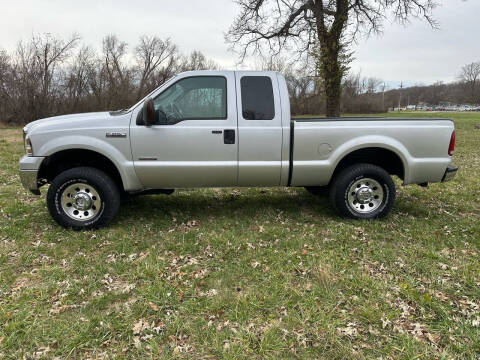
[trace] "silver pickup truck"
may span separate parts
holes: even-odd
[[[35,121],[24,127],[25,155],[20,161],[20,176],[23,185],[37,196],[41,186],[48,183],[47,205],[51,215],[60,225],[79,230],[106,226],[118,211],[122,193],[171,193],[173,189],[197,187],[264,187],[285,186],[304,187],[314,194],[328,186],[332,206],[343,216],[362,219],[383,218],[391,209],[395,199],[395,186],[391,176],[396,175],[406,184],[425,184],[451,180],[458,169],[451,164],[455,140],[454,123],[444,119],[335,118],[291,118],[288,90],[284,77],[276,72],[215,71],[196,71],[183,73],[171,79],[129,109],[118,111],[69,115]]]

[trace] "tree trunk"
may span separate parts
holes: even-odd
[[[472,95],[471,96],[472,100],[472,104],[475,104],[475,99],[476,99],[475,95],[476,83],[476,79],[474,79],[472,83],[472,84],[471,88],[472,87],[471,91]]]
[[[321,49],[321,63],[322,75],[324,82],[324,86],[326,98],[326,117],[340,117],[341,82],[343,74],[340,62],[339,61],[339,46],[338,41],[329,39],[322,44]]]
[[[317,34],[320,45],[320,64],[321,74],[324,81],[324,87],[326,95],[326,117],[340,117],[341,84],[344,73],[344,65],[340,59],[342,48],[341,41],[343,32],[348,19],[349,5],[349,0],[336,0],[336,10],[333,23],[328,31],[325,20],[325,11],[323,1],[316,1],[315,10],[317,18]]]

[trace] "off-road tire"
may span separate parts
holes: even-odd
[[[394,204],[396,193],[395,185],[390,175],[382,168],[378,166],[366,163],[362,163],[347,167],[337,174],[332,181],[330,185],[330,200],[333,207],[341,216],[357,219],[375,219],[385,217],[391,210]],[[354,194],[350,192],[355,183],[362,182],[362,179],[373,179],[380,185],[383,192],[383,197],[377,208],[369,212],[362,212],[356,210],[349,199],[349,194]],[[364,207],[368,208],[368,204]]]
[[[118,212],[120,204],[120,193],[118,188],[114,181],[105,173],[95,168],[87,167],[78,167],[64,171],[54,178],[49,188],[47,195],[47,206],[50,213],[54,220],[60,225],[66,228],[70,228],[77,231],[82,230],[97,229],[108,225]],[[77,183],[88,185],[95,189],[101,199],[97,214],[91,219],[81,221],[71,218],[64,209],[61,203],[61,199],[64,191],[70,186]]]

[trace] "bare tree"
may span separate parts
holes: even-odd
[[[89,76],[94,70],[96,63],[95,55],[92,49],[87,46],[83,46],[74,57],[70,65],[65,72],[66,72],[63,86],[66,99],[66,103],[71,112],[78,111],[82,111],[89,108],[82,104],[88,101],[91,94],[90,89]]]
[[[283,73],[286,77],[290,75],[294,70],[294,68],[285,57],[277,56],[260,56],[256,63],[255,68],[261,71],[275,71]]]
[[[48,93],[51,87],[51,83],[57,67],[67,59],[70,55],[71,50],[75,48],[80,38],[78,35],[74,34],[71,38],[66,41],[54,37],[50,34],[47,34],[43,37],[34,37],[32,43],[35,49],[35,56],[41,67],[42,75],[42,94],[45,100],[48,96]]]
[[[51,100],[59,96],[60,92],[57,79],[60,75],[60,69],[63,63],[68,59],[79,40],[78,35],[74,34],[67,40],[56,38],[50,34],[32,36],[30,41],[26,43],[21,41],[18,44],[12,67],[12,81],[16,84],[14,89],[17,100],[14,105],[16,113],[28,120],[42,117],[52,113],[53,102]]]
[[[137,99],[142,97],[145,93],[145,89],[148,81],[152,78],[156,70],[164,63],[169,61],[173,58],[178,50],[168,37],[165,41],[155,36],[150,37],[148,36],[141,36],[139,44],[135,49],[135,53],[140,74],[140,78],[137,93]]]
[[[209,59],[201,52],[197,50],[193,50],[188,57],[183,57],[183,62],[181,66],[182,71],[203,70],[215,70],[220,68],[213,60]]]
[[[364,86],[366,94],[372,94],[377,93],[383,83],[384,82],[380,79],[372,77],[368,77],[370,78],[365,79],[365,86]]]
[[[7,117],[9,108],[12,104],[12,95],[11,91],[14,90],[10,88],[12,83],[11,80],[12,70],[10,57],[5,50],[0,50],[0,119]]]
[[[119,78],[121,83],[125,76],[125,68],[122,63],[123,59],[126,54],[127,47],[127,43],[120,41],[116,35],[107,35],[103,40],[103,51],[105,59],[105,65],[110,77],[113,81]]]
[[[133,95],[132,80],[133,75],[131,70],[124,61],[127,54],[127,43],[120,41],[116,35],[108,35],[103,40],[104,69],[108,78],[108,90],[109,94],[108,99],[108,105],[111,107],[116,108],[120,107],[128,101],[134,102],[135,98]]]
[[[383,81],[379,79],[370,77],[362,77],[360,73],[346,75],[342,83],[342,102],[341,107],[342,111],[350,113],[358,113],[381,112],[385,111],[384,98],[382,90]]]
[[[480,77],[480,62],[473,62],[462,67],[459,77],[459,79],[469,87],[471,95],[471,101],[474,103],[476,99],[476,88],[477,82]]]
[[[274,71],[281,72],[284,76],[287,84],[287,88],[289,93],[291,110],[294,114],[306,114],[310,111],[317,112],[318,104],[314,104],[313,95],[317,93],[318,83],[318,78],[315,74],[315,67],[311,65],[306,59],[301,59],[301,61],[293,66],[285,57],[279,56],[261,56],[257,61],[255,68],[258,70],[269,71]]]
[[[155,36],[144,36],[140,38],[137,46],[131,47],[135,50],[129,53],[127,44],[114,35],[108,35],[103,40],[102,54],[97,53],[87,46],[78,47],[79,37],[75,35],[65,39],[47,34],[34,36],[28,40],[19,42],[15,51],[11,53],[0,49],[0,122],[23,124],[44,117],[67,113],[110,110],[129,107],[141,97],[156,88],[177,73],[188,70],[213,69],[220,68],[217,64],[199,51],[194,51],[188,55],[181,54],[170,39],[163,40]]]
[[[272,54],[278,54],[283,50],[296,50],[299,55],[318,50],[318,58],[326,96],[326,116],[340,116],[341,81],[347,69],[349,57],[346,45],[361,34],[381,33],[383,20],[390,14],[398,21],[405,24],[412,17],[424,18],[432,27],[436,25],[431,14],[436,5],[435,0],[236,0],[242,10],[228,32],[225,39],[240,51],[242,61],[249,52],[259,54],[266,47]]]

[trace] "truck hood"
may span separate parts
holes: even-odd
[[[114,117],[110,112],[94,112],[90,113],[85,113],[65,115],[47,118],[34,121],[28,124],[24,128],[24,132],[29,134],[35,131],[69,129],[80,128],[84,126],[97,125],[101,122],[104,122]]]

